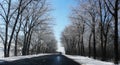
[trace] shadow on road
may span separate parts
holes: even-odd
[[[28,58],[14,61],[10,62],[5,62],[1,64],[0,65],[81,65],[76,62],[62,55],[47,55],[45,56],[41,56],[32,58]]]

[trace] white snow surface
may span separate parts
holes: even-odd
[[[74,60],[75,61],[81,64],[82,65],[116,65],[112,62],[108,62],[97,60],[91,58],[80,56],[76,56],[68,55],[64,55],[67,57]],[[120,64],[119,63],[119,65],[120,65]]]

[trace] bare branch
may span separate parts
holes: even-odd
[[[0,2],[0,7],[1,7],[5,15],[6,17],[7,15],[7,14],[5,10],[5,9],[1,3]]]
[[[4,20],[6,23],[6,18],[1,14],[0,15]]]
[[[115,8],[113,4],[112,4],[110,0],[108,0],[109,4],[111,5],[114,10]]]
[[[106,1],[107,0],[104,0],[105,5],[106,3],[107,8],[112,15],[114,16],[114,14],[111,10]]]

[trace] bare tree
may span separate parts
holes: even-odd
[[[76,50],[78,46],[77,47],[76,41],[77,37],[76,39],[76,34],[72,32],[74,31],[75,32],[76,32],[75,28],[73,28],[75,27],[71,25],[67,27],[66,27],[64,31],[62,33],[62,38],[61,36],[62,41],[61,41],[65,47],[66,54],[77,54],[77,50]]]
[[[18,4],[16,8],[14,9],[12,9],[12,4],[10,4],[14,2],[11,0],[6,1],[8,0],[3,0],[5,1],[1,1],[4,3],[0,3],[0,7],[1,7],[3,13],[0,14],[4,21],[5,25],[5,36],[4,49],[4,55],[5,57],[9,57],[9,55],[11,44],[15,30],[16,26],[18,22],[18,20],[20,16],[20,15],[32,0],[28,1],[23,1],[23,0],[18,1]],[[13,17],[15,13],[17,13],[14,19],[15,19],[13,23],[14,24],[11,30],[13,31],[10,33],[8,33],[8,32],[9,28],[9,24],[13,21],[12,18]],[[10,37],[8,39],[8,34],[9,34]],[[23,7],[23,4],[25,5]],[[2,4],[5,3],[7,4]],[[24,4],[25,3],[26,2],[26,4]]]
[[[38,31],[36,31],[32,34],[35,36],[32,37],[31,48],[30,47],[31,51],[31,54],[35,54],[44,53],[52,53],[56,52],[56,48],[57,50],[56,46],[57,40],[56,42],[53,32],[52,34],[52,29],[51,31],[49,27],[46,27],[46,24],[45,26],[42,30]]]
[[[100,11],[97,13],[99,13],[100,21],[99,26],[100,24],[100,36],[101,42],[101,46],[102,58],[103,56],[102,60],[106,60],[106,47],[108,40],[108,35],[110,27],[110,24],[112,20],[112,17],[108,11],[108,9],[106,9],[106,7],[104,3],[104,1],[99,0],[99,6],[100,10],[99,8]]]
[[[39,1],[34,2],[30,5],[32,6],[27,7],[25,13],[27,13],[27,15],[24,15],[26,19],[24,23],[23,22],[23,27],[24,39],[22,53],[24,55],[28,55],[29,54],[29,50],[31,42],[31,40],[33,32],[39,30],[37,31],[41,30],[36,28],[41,28],[43,25],[48,24],[46,23],[52,19],[48,16],[48,12],[52,9],[50,9],[48,4],[46,0],[41,0]]]
[[[72,22],[76,28],[77,33],[75,33],[79,35],[77,35],[78,37],[78,44],[77,42],[78,48],[78,55],[85,55],[84,44],[84,34],[85,30],[84,32],[85,28],[85,21],[82,15],[80,14],[79,9],[75,9],[73,10],[74,14],[73,12],[74,15],[70,17],[72,21]]]
[[[87,0],[85,1],[80,1],[83,3],[79,3],[79,5],[78,6],[73,8],[72,11],[72,15],[70,15],[70,20],[72,23],[66,27],[62,33],[62,37],[61,38],[62,42],[65,47],[65,50],[67,54],[72,54],[85,55],[89,55],[89,57],[93,56],[94,58],[98,57],[100,59],[104,61],[111,59],[113,59],[113,54],[115,57],[115,63],[117,64],[119,59],[118,52],[119,51],[118,46],[118,40],[115,39],[118,39],[118,26],[119,28],[118,22],[118,18],[120,2],[119,0],[111,1],[113,0]],[[83,52],[82,51],[82,49],[86,50],[84,51],[89,53],[88,54]],[[83,53],[84,54],[79,54],[79,53]],[[114,51],[113,53],[113,49],[114,47]],[[115,38],[114,40],[112,39]],[[114,30],[114,34],[113,32]],[[114,46],[113,44],[114,42]],[[116,22],[113,22],[114,21]],[[85,48],[82,48],[83,47]]]
[[[105,3],[108,10],[114,18],[114,47],[115,59],[114,63],[117,64],[118,64],[119,57],[118,48],[119,47],[118,44],[118,12],[120,8],[120,0],[113,0],[115,1],[109,0],[104,0],[104,4]]]

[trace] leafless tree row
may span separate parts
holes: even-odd
[[[119,36],[120,38],[119,33],[120,33],[118,29],[119,27],[119,23],[120,5],[120,1],[118,0],[87,0],[85,1],[79,0],[79,5],[77,7],[73,7],[72,12],[70,16],[71,24],[65,28],[63,32],[62,31],[62,36],[61,38],[62,42],[65,47],[65,50],[67,54],[72,54],[83,55],[91,57],[91,56],[95,58],[95,59],[97,58],[103,60],[103,61],[112,59],[114,58],[115,60],[113,61],[117,64],[118,64],[119,56],[120,47],[119,45],[120,41]]]
[[[45,52],[50,50],[52,51],[50,52],[55,51],[56,48],[54,47],[48,46],[51,45],[55,46],[56,42],[55,37],[54,39],[54,34],[52,32],[52,18],[50,17],[50,13],[49,13],[51,10],[50,6],[47,0],[4,0],[0,1],[0,20],[1,18],[0,25],[1,29],[0,33],[0,37],[3,42],[4,48],[4,56],[9,58],[11,50],[14,51],[14,54],[16,57],[19,53],[20,54],[24,55],[33,54],[32,52],[37,52],[37,50],[33,50],[37,48],[33,46],[40,46],[42,47],[38,49],[40,49],[39,54],[42,50],[43,51]],[[42,37],[42,35],[47,35],[46,38],[43,39],[38,39]],[[48,42],[46,41],[50,40],[50,39],[54,41]],[[51,32],[49,33],[45,33],[49,31]],[[42,43],[38,41],[42,41],[43,41],[41,46]],[[44,33],[39,33],[39,32],[43,32]],[[47,38],[51,38],[49,39],[45,39]],[[46,45],[45,47],[43,46]],[[37,41],[35,41],[36,39]],[[47,50],[44,50],[45,49]]]

